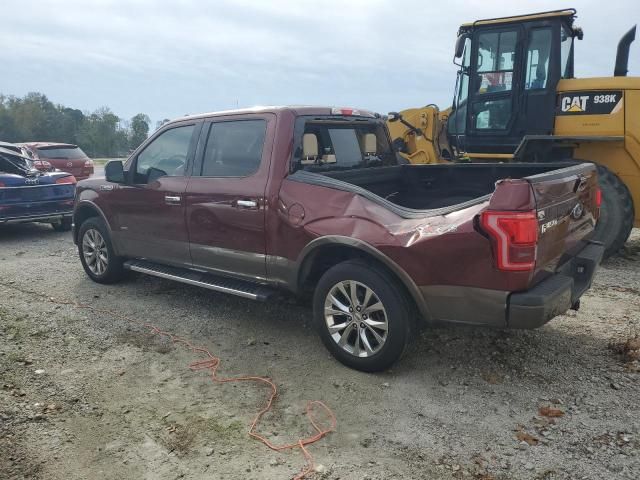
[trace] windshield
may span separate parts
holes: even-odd
[[[330,171],[395,165],[399,163],[397,158],[391,147],[384,123],[380,121],[366,120],[360,120],[324,119],[315,117],[313,120],[301,118],[296,126],[300,145],[294,153],[293,166],[293,171],[301,169],[308,171]]]
[[[37,148],[38,155],[42,158],[49,158],[54,159],[58,158],[73,159],[83,159],[88,157],[79,147],[44,147],[42,148]]]

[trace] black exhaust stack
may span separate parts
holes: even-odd
[[[614,76],[626,76],[628,71],[628,63],[631,43],[635,40],[636,32],[636,25],[624,34],[619,43],[617,48],[616,63],[615,62]]]

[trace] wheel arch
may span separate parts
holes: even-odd
[[[401,287],[413,302],[421,317],[426,320],[432,319],[425,301],[417,285],[401,267],[391,259],[367,242],[349,237],[341,236],[324,236],[316,239],[306,246],[301,253],[294,276],[294,290],[299,293],[306,293],[313,289],[320,277],[331,267],[346,260],[357,259],[373,262],[399,280]]]
[[[117,247],[113,239],[111,228],[103,211],[93,202],[87,200],[83,200],[79,202],[74,210],[73,217],[73,240],[76,245],[78,242],[78,234],[82,223],[92,217],[98,217],[102,219],[107,227],[110,236],[112,240],[114,251],[115,249],[117,254]]]

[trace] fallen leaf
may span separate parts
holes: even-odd
[[[520,442],[524,441],[529,445],[535,446],[533,445],[538,445],[539,441],[539,439],[523,431],[519,431],[516,435],[516,437]]]
[[[539,414],[542,416],[554,418],[560,417],[564,416],[565,412],[557,408],[549,407],[551,406],[549,406],[540,407],[539,412]]]

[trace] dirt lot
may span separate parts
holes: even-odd
[[[640,352],[620,345],[640,333],[640,231],[635,230],[626,254],[603,265],[579,312],[572,312],[535,331],[506,331],[464,328],[426,330],[393,371],[372,376],[348,370],[329,357],[309,324],[309,309],[286,301],[264,305],[140,275],[116,286],[100,286],[86,279],[69,236],[40,225],[0,226],[0,478],[77,479],[287,479],[298,473],[305,463],[300,452],[274,452],[247,436],[248,425],[268,394],[267,388],[249,384],[213,384],[204,372],[191,372],[186,366],[196,358],[182,348],[148,335],[142,327],[103,313],[60,304],[61,299],[84,302],[153,323],[211,349],[222,358],[221,374],[270,375],[281,389],[273,412],[265,417],[258,430],[276,442],[294,441],[311,433],[304,411],[307,400],[322,400],[336,412],[338,430],[309,448],[317,464],[316,478],[341,479],[471,478],[480,479],[636,479],[640,477],[640,366],[634,359]]]

